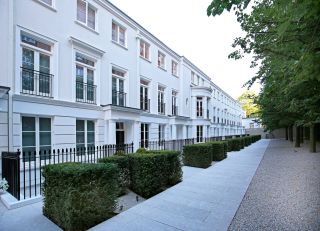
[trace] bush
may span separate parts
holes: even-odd
[[[144,154],[139,153],[135,154],[129,155],[130,163],[131,187],[133,191],[142,196],[147,198],[152,196],[160,192],[166,186],[168,181],[166,173],[167,168],[166,163],[166,155],[152,154]]]
[[[184,153],[184,157],[183,159],[184,165],[189,166],[201,168],[206,168],[210,166],[211,166],[212,160],[212,145],[207,143],[202,143],[204,144],[198,144],[188,145],[184,146],[183,153]]]
[[[119,176],[118,180],[120,188],[120,195],[122,195],[126,193],[131,184],[130,175],[129,164],[129,160],[128,155],[121,156],[117,156],[115,155],[113,156],[104,158],[99,160],[99,163],[112,163],[117,165],[119,169]]]
[[[43,212],[46,216],[62,228],[69,231],[79,231],[86,230],[91,227],[98,224],[114,215],[113,212],[116,206],[116,200],[119,188],[117,180],[118,176],[118,168],[112,164],[91,164],[69,163],[63,163],[65,164],[48,165],[43,168],[43,176],[45,179],[43,186],[44,203]]]
[[[115,151],[117,152],[113,155],[118,156],[126,156],[126,155],[125,151],[121,150],[117,150],[119,151]]]
[[[227,158],[227,153],[229,148],[228,145],[228,141],[222,141],[224,145],[224,157]]]
[[[227,142],[209,142],[211,143],[207,143],[210,144],[212,147],[211,146],[212,150],[212,161],[220,161],[224,159],[225,159],[226,154],[225,153],[225,143]]]
[[[136,153],[145,153],[148,151],[144,148],[141,148],[137,149]]]
[[[147,151],[147,153],[159,154],[166,155],[166,158],[167,172],[166,172],[168,180],[168,185],[174,185],[181,181],[183,173],[182,172],[180,156],[180,152],[176,151],[162,150],[160,151]]]

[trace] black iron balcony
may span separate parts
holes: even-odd
[[[173,116],[177,116],[178,114],[178,106],[172,105],[172,114]]]
[[[140,98],[140,109],[146,111],[150,112],[150,99],[145,98],[141,97]]]
[[[90,104],[96,104],[96,85],[95,85],[84,83],[80,81],[76,81],[76,101]]]
[[[53,77],[54,75],[29,69],[27,68],[21,67],[21,93],[24,94],[34,95],[38,96],[47,97],[52,97],[52,83]]]
[[[126,94],[125,92],[117,91],[113,91],[112,94],[112,105],[120,106],[125,107],[126,105]]]
[[[165,114],[165,103],[162,103],[158,102],[158,113],[161,114]]]

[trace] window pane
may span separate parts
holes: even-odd
[[[79,131],[84,131],[84,120],[77,120],[76,123],[76,129],[77,133]]]
[[[95,131],[94,122],[95,121],[87,121],[87,131],[91,131],[94,132]]]
[[[88,10],[88,27],[93,28],[91,29],[95,29],[95,10],[91,7],[89,5]]]
[[[51,144],[51,132],[41,132],[39,133],[40,139],[40,146],[50,146]]]
[[[94,71],[89,69],[87,69],[87,83],[93,85],[94,83]]]
[[[95,140],[94,137],[95,139],[94,134],[96,133],[92,132],[87,132],[87,143],[90,144],[94,144],[95,142]]]
[[[145,45],[143,41],[140,41],[140,56],[145,57],[144,54],[144,45]]]
[[[35,146],[36,141],[35,140],[35,134],[37,133],[33,132],[22,132],[22,145],[23,147],[28,146]]]
[[[40,127],[40,131],[51,131],[51,119],[49,118],[41,118],[39,119]]]
[[[35,118],[33,117],[22,117],[22,131],[34,131],[35,133]]]
[[[82,21],[80,22],[86,23],[86,3],[84,1],[80,0],[78,0],[77,3],[77,20]]]
[[[117,42],[118,38],[118,26],[114,23],[112,23],[112,40],[116,42]]]
[[[124,46],[125,44],[125,29],[124,29],[120,27],[119,30],[119,43]]]

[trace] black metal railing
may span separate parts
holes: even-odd
[[[178,114],[178,106],[172,105],[172,114],[173,116],[177,116]]]
[[[158,102],[158,113],[161,114],[165,114],[165,103],[162,103]]]
[[[120,106],[125,107],[126,105],[126,93],[121,91],[112,91],[112,105]]]
[[[115,144],[84,148],[68,148],[62,149],[44,150],[37,152],[24,152],[19,150],[15,153],[16,159],[15,157],[16,165],[8,164],[12,158],[2,152],[2,175],[9,179],[9,188],[9,192],[19,200],[35,197],[41,195],[41,188],[43,181],[42,172],[43,166],[55,164],[71,162],[90,163],[97,163],[99,159],[106,157],[112,156],[118,152],[133,153],[134,149],[133,143],[128,144]],[[14,192],[10,191],[10,190],[14,190]]]
[[[140,98],[140,109],[146,111],[150,112],[150,99],[144,98]]]
[[[21,93],[24,94],[34,95],[38,96],[47,97],[52,97],[52,89],[53,77],[54,75],[47,73],[37,71],[23,67],[21,67]]]
[[[164,140],[148,141],[140,142],[139,145],[140,148],[145,148],[149,150],[167,150],[182,151],[184,146],[187,145],[196,143],[196,138],[189,138],[191,139],[186,139],[168,140]]]
[[[96,88],[97,86],[92,84],[88,84],[80,81],[76,81],[76,101],[90,104],[96,104]]]

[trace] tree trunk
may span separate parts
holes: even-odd
[[[310,126],[310,152],[315,153],[316,151],[316,146],[315,131],[315,125],[313,124],[311,125]]]
[[[310,140],[310,127],[305,127],[305,140]]]
[[[304,128],[302,125],[300,128],[300,143],[303,144],[304,142]]]
[[[285,130],[285,137],[287,141],[288,139],[288,127],[286,127]]]
[[[290,126],[289,129],[289,139],[292,143],[293,141],[293,126]]]
[[[300,127],[299,126],[295,126],[295,132],[296,130],[295,135],[295,147],[300,147]]]

